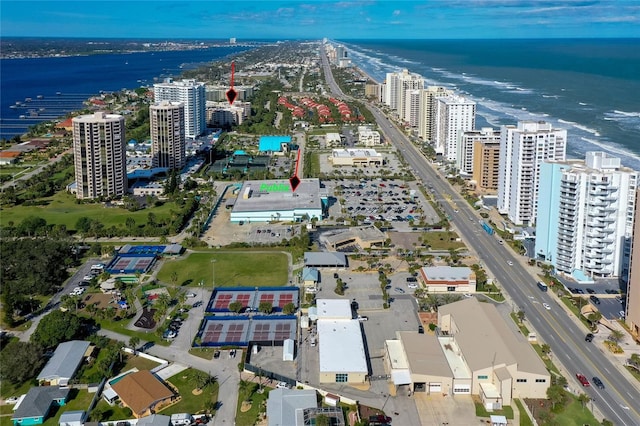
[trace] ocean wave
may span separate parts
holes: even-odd
[[[584,106],[588,105],[588,103],[580,102],[578,102],[579,105]]]
[[[633,152],[614,143],[609,142],[605,143],[598,140],[583,137],[579,139],[597,147],[602,151],[621,157],[625,166],[633,168],[637,170],[637,167],[640,162],[640,156]],[[627,158],[631,161],[624,162],[624,158]],[[590,150],[586,149],[583,153]]]
[[[574,125],[578,124],[577,123],[570,121],[568,121],[561,119],[556,120],[560,123],[565,124]]]
[[[612,111],[616,114],[621,115],[627,117],[636,117],[640,118],[640,112],[628,112],[617,110]]]
[[[561,96],[557,95],[551,95],[543,94],[542,97],[545,98],[552,98],[557,99]]]

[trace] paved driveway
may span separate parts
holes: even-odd
[[[478,424],[478,419],[475,414],[475,407],[473,402],[471,396],[462,395],[458,395],[454,397],[448,396],[444,397],[440,395],[429,395],[419,392],[414,394],[421,425],[433,425],[466,426],[474,424]]]

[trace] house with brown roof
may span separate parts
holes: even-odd
[[[136,418],[147,416],[153,414],[166,405],[172,402],[177,396],[161,381],[157,378],[148,370],[142,370],[125,376],[116,383],[112,385],[112,388],[118,395],[122,404],[130,408]]]
[[[0,165],[7,165],[16,163],[18,159],[22,153],[19,151],[0,151]]]

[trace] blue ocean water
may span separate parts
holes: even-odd
[[[568,130],[568,158],[583,158],[587,150],[603,150],[621,158],[625,165],[640,171],[640,39],[547,39],[541,40],[347,40],[342,42],[348,49],[352,61],[379,82],[383,82],[387,72],[394,72],[405,68],[424,77],[427,84],[447,86],[477,101],[477,127],[514,124],[519,120],[545,120]]]
[[[143,85],[150,85],[164,77],[179,76],[182,71],[249,49],[248,47],[220,47],[182,51],[165,51],[122,54],[18,59],[0,59],[0,137],[6,138],[25,133],[28,126],[41,121],[61,116],[68,112],[80,109],[84,100],[103,91],[107,92],[120,90],[124,88],[134,89]]]

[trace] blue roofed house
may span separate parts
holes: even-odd
[[[74,340],[66,342],[60,343],[54,353],[38,376],[37,379],[41,385],[58,386],[66,386],[75,373],[86,356],[90,355],[90,342]]]
[[[317,268],[311,267],[304,267],[302,271],[302,276],[301,276],[304,288],[307,289],[317,289],[317,284],[319,281],[319,272]]]
[[[261,136],[259,140],[259,152],[288,152],[291,146],[292,140],[291,136]]]
[[[42,424],[45,420],[54,405],[61,406],[65,405],[69,396],[70,389],[66,388],[62,388],[55,386],[44,386],[40,387],[32,387],[15,409],[12,419],[14,426],[25,426]]]

